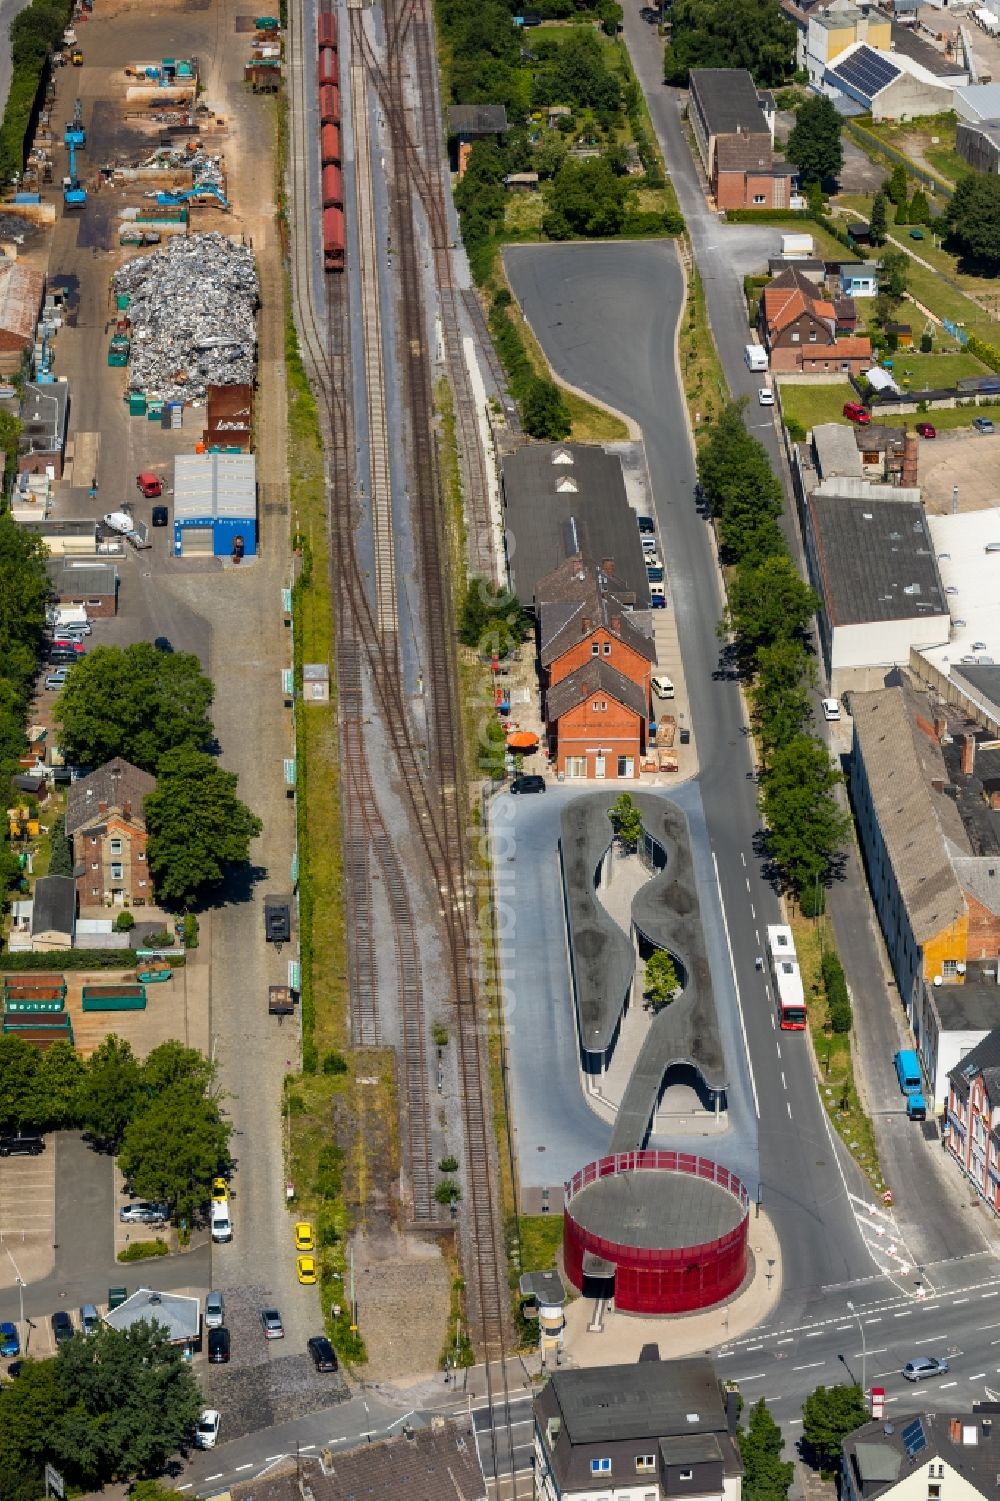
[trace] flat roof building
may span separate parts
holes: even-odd
[[[96,558],[53,557],[47,560],[46,566],[55,599],[62,605],[79,605],[85,607],[89,616],[101,618],[113,617],[116,613],[119,580],[118,569],[113,561]]]
[[[176,455],[174,463],[174,556],[235,556],[242,538],[242,556],[255,556],[257,548],[257,503],[255,458],[253,454],[204,453]]]

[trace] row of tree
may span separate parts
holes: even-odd
[[[85,1063],[70,1043],[58,1042],[42,1053],[14,1034],[0,1036],[0,1128],[83,1129],[107,1149],[116,1152],[125,1178],[140,1198],[169,1203],[173,1214],[191,1221],[205,1212],[212,1180],[229,1162],[230,1128],[220,1113],[215,1065],[197,1051],[172,1040],[157,1046],[143,1062],[136,1058],[129,1044],[113,1034],[107,1037]]]
[[[24,753],[27,717],[37,666],[41,656],[50,586],[45,566],[46,550],[43,543],[17,524],[8,513],[0,514],[0,791],[9,806],[12,777],[20,770],[19,759]],[[20,877],[18,863],[5,834],[0,835],[0,909]],[[11,443],[16,454],[16,432],[4,431],[0,424],[0,440]]]
[[[747,432],[743,417],[745,402],[729,403],[699,454],[698,473],[703,495],[716,521],[723,562],[728,566],[728,606],[719,631],[731,639],[736,668],[750,689],[753,721],[761,753],[759,806],[766,822],[769,853],[777,874],[806,911],[812,911],[834,868],[847,833],[849,819],[839,806],[834,792],[841,780],[822,741],[810,732],[810,692],[816,680],[808,628],[819,601],[797,572],[778,522],[782,507],[782,491],[761,444]]]
[[[43,1492],[45,1463],[53,1464],[74,1494],[99,1490],[107,1484],[158,1471],[190,1439],[201,1408],[201,1398],[191,1365],[163,1328],[143,1323],[125,1332],[102,1326],[96,1333],[66,1341],[53,1359],[26,1360],[17,1379],[4,1385],[0,1409],[0,1492],[7,1501],[36,1501]]]
[[[32,113],[50,55],[60,46],[62,34],[73,10],[71,0],[32,0],[31,4],[13,19],[10,26],[10,52],[12,72],[0,132],[0,176],[5,184],[23,170],[26,136]]]
[[[234,867],[247,861],[250,843],[263,826],[237,795],[237,776],[222,769],[213,753],[216,735],[208,712],[215,692],[196,655],[161,651],[142,641],[127,647],[99,646],[75,663],[55,706],[54,716],[61,729],[61,746],[73,764],[98,766],[118,755],[158,777],[156,790],[144,802],[149,837],[148,862],[157,898],[166,904],[191,905],[220,884]]]
[[[820,1386],[807,1399],[803,1406],[802,1452],[805,1458],[827,1476],[839,1470],[843,1442],[847,1435],[871,1420],[860,1385],[844,1383],[830,1387]],[[793,1478],[794,1465],[782,1458],[783,1440],[781,1431],[762,1398],[750,1409],[747,1426],[738,1430],[737,1437],[744,1469],[742,1490],[745,1501],[784,1501]]]

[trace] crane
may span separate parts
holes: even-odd
[[[86,135],[82,119],[82,105],[81,100],[77,99],[74,105],[73,120],[66,124],[64,135],[64,143],[68,146],[72,145],[76,148],[83,148],[86,143]]]
[[[76,147],[72,141],[68,143],[69,175],[63,179],[64,201],[65,209],[85,208],[87,201],[87,191],[81,184],[78,177],[76,163]]]

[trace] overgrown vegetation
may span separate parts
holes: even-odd
[[[774,87],[790,79],[794,70],[795,28],[783,14],[776,0],[677,0],[670,8],[670,36],[664,53],[664,78],[667,83],[686,88],[690,68],[743,68],[749,71],[759,87]]]
[[[11,21],[10,34],[12,74],[3,119],[0,125],[0,178],[8,183],[23,169],[26,152],[26,136],[39,91],[52,52],[57,49],[72,12],[72,0],[32,0],[31,4]]]
[[[34,680],[42,650],[50,588],[45,566],[47,548],[13,520],[9,513],[0,514],[0,790],[5,796],[4,807],[11,804],[12,778],[20,769],[19,760],[26,748],[25,729]],[[5,820],[0,840],[0,913],[22,880],[18,856],[12,849]]]

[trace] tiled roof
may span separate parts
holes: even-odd
[[[156,778],[118,756],[71,785],[68,798],[65,824],[66,834],[70,836],[107,816],[99,814],[100,805],[105,804],[108,809],[120,810],[129,802],[133,821],[142,824],[144,817],[144,799],[156,789]]]
[[[645,688],[626,676],[602,658],[593,658],[547,690],[546,697],[546,716],[549,723],[555,723],[565,714],[595,694],[612,698],[644,719],[649,711]]]
[[[566,560],[536,584],[536,597],[540,623],[540,661],[546,668],[568,649],[596,629],[603,628],[627,646],[651,662],[656,662],[655,646],[651,637],[641,631],[628,611],[626,603],[613,592],[614,578],[596,565],[578,556]]]

